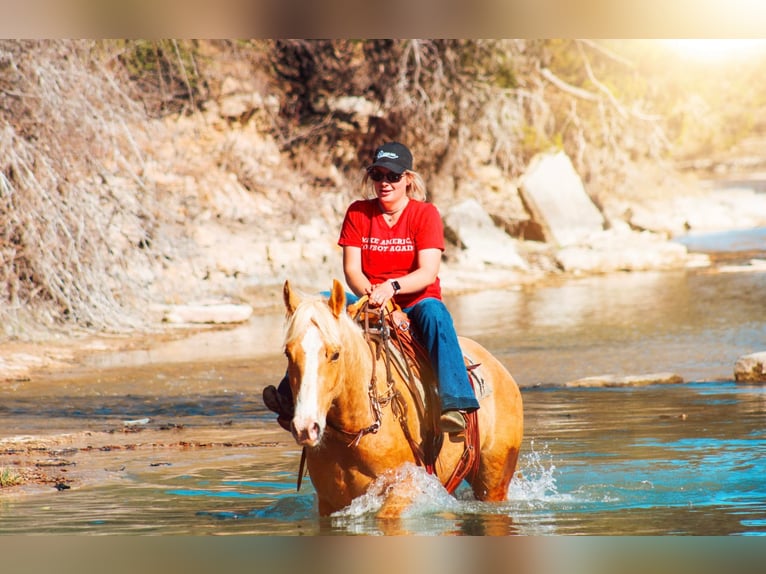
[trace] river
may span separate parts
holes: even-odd
[[[44,456],[85,477],[71,488],[0,498],[0,534],[53,533],[86,534],[413,534],[632,535],[636,534],[757,535],[766,533],[766,386],[735,384],[733,366],[740,355],[766,350],[765,271],[722,272],[715,268],[592,276],[447,298],[460,333],[484,344],[510,369],[523,389],[526,428],[520,463],[506,502],[491,505],[473,500],[468,489],[460,487],[454,499],[417,468],[403,469],[424,493],[408,515],[397,524],[380,524],[373,516],[380,501],[366,496],[337,516],[318,519],[310,480],[295,492],[300,451],[260,402],[260,389],[279,380],[285,365],[279,348],[283,314],[256,315],[243,327],[205,332],[144,350],[94,355],[79,371],[15,382],[0,389],[0,437],[77,432],[79,437]],[[564,382],[591,376],[644,374],[670,371],[684,378],[683,384],[627,388],[566,388]],[[761,230],[753,230],[747,248],[726,248],[728,264],[760,255]],[[732,236],[723,236],[700,249],[711,252]],[[701,236],[683,241],[709,241]]]

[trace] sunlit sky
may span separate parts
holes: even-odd
[[[669,39],[661,41],[681,56],[685,58],[703,61],[720,61],[746,57],[766,52],[766,39]]]

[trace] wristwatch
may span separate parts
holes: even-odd
[[[389,280],[390,283],[394,291],[394,295],[396,295],[401,289],[399,282],[396,280]]]

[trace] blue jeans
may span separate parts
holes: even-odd
[[[442,300],[431,298],[426,298],[410,307],[403,309],[407,314],[412,326],[414,334],[427,351],[436,376],[442,411],[453,410],[478,410],[479,405],[469,378],[451,315]],[[292,400],[288,379],[286,375],[277,387],[281,395]],[[359,299],[355,294],[347,293],[347,303],[351,304]],[[322,296],[329,296],[329,292],[324,292]]]
[[[464,410],[478,410],[479,405],[469,378],[451,315],[442,300],[427,297],[412,306],[404,309],[410,320],[415,336],[426,349],[437,378],[439,394],[441,400],[442,411],[459,409]]]

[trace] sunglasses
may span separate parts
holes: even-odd
[[[369,170],[368,173],[371,179],[376,182],[380,182],[385,178],[388,182],[392,183],[396,183],[400,181],[404,174],[398,174],[391,172],[384,173],[378,170]]]

